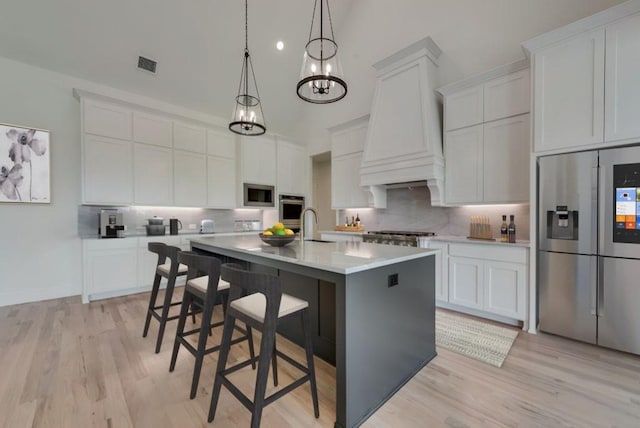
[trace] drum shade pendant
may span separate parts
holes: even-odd
[[[311,103],[320,104],[332,103],[343,98],[347,92],[347,85],[343,78],[341,65],[338,56],[338,47],[335,41],[328,0],[315,0],[309,39],[305,49],[300,77],[297,87],[297,93],[300,98]],[[317,3],[320,2],[319,15],[316,21]],[[324,29],[327,19],[329,24],[328,28]],[[319,20],[319,25],[314,30],[314,26]]]
[[[248,47],[248,9],[247,0],[245,0],[245,48],[238,94],[236,98],[236,104],[232,120],[229,125],[229,129],[233,132],[238,134],[250,136],[262,135],[266,132],[266,128],[258,90],[257,83],[254,72]]]

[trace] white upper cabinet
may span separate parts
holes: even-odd
[[[636,142],[640,140],[640,14],[636,14],[606,27],[605,112],[605,142],[610,143],[619,143]]]
[[[529,200],[529,172],[530,146],[529,141],[530,119],[529,115],[525,114],[484,124],[483,162],[483,202],[505,203],[524,202]]]
[[[448,129],[450,124],[463,127],[445,132],[444,137],[445,159],[445,203],[451,205],[490,203],[511,203],[527,201],[529,197],[529,176],[530,136],[529,130],[530,80],[527,60],[521,60],[443,87],[438,90],[444,97],[444,112]],[[472,126],[466,126],[470,123],[478,123]]]
[[[133,114],[133,141],[141,143],[149,144],[171,148],[172,146],[172,123],[170,119],[155,115],[134,111]]]
[[[174,202],[176,206],[201,207],[207,206],[207,162],[206,155],[175,150],[174,153]]]
[[[545,33],[523,43],[523,47],[531,56],[533,67],[533,131],[534,151],[559,153],[632,143],[640,141],[640,122],[637,115],[640,110],[640,9],[640,1],[625,2],[555,30]]]
[[[276,182],[276,142],[274,138],[266,135],[261,136],[241,137],[240,148],[241,157],[240,161],[241,167],[241,182],[238,187],[242,188],[243,183],[267,185],[275,186]]]
[[[188,151],[199,153],[206,153],[207,149],[207,136],[206,129],[204,128],[193,125],[180,122],[174,122],[173,127],[173,145],[174,149],[178,149]]]
[[[445,155],[446,162],[445,171],[445,199],[448,204],[465,203],[478,203],[483,201],[482,187],[483,183],[483,124],[474,126],[452,131],[446,132]]]
[[[236,139],[235,135],[229,131],[215,130],[209,129],[207,132],[207,152],[209,155],[231,159],[236,159]]]
[[[603,120],[604,112],[604,29],[599,29],[573,37],[569,40],[542,49],[535,54],[534,65],[534,151],[555,150],[602,143],[604,138]]]
[[[332,209],[364,208],[369,206],[369,194],[361,185],[360,169],[362,162],[364,145],[367,134],[369,116],[365,116],[332,129],[331,134],[332,143],[331,148],[331,201]]]
[[[207,156],[207,206],[211,208],[231,209],[236,208],[236,160],[222,157]]]
[[[446,96],[444,120],[446,131],[457,129],[482,123],[483,121],[483,86],[480,85]]]
[[[488,122],[499,119],[530,112],[530,82],[529,69],[524,69],[506,76],[492,80],[484,85],[484,122]]]
[[[307,155],[306,148],[296,144],[278,138],[277,145],[277,186],[279,194],[307,195],[308,185],[308,176],[307,172],[310,168],[310,160]]]
[[[83,203],[125,205],[133,203],[133,165],[132,142],[90,135],[85,135],[83,149]]]
[[[171,149],[149,145],[134,143],[134,161],[133,165],[134,177],[134,203],[142,205],[146,205],[169,206],[173,204],[173,152]]]
[[[130,140],[132,135],[132,111],[126,107],[90,99],[83,99],[83,132],[96,135],[125,140]]]

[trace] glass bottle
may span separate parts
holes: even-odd
[[[508,226],[508,239],[509,243],[515,243],[516,241],[516,228],[514,220],[514,215],[510,215],[510,222]]]
[[[508,225],[506,220],[507,216],[506,215],[502,215],[502,222],[500,232],[500,241],[503,242],[508,242]]]
[[[359,217],[359,216],[358,212],[355,219],[355,227],[360,227],[360,223],[361,221]]]

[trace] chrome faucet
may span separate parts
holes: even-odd
[[[301,241],[304,241],[305,225],[305,216],[308,211],[311,211],[314,215],[316,225],[318,222],[318,216],[317,212],[314,208],[310,207],[306,207],[302,212],[300,218],[300,231],[299,235]]]

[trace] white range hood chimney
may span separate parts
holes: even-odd
[[[441,112],[435,90],[438,86],[437,61],[442,52],[431,38],[427,37],[390,56],[374,65],[378,72],[376,86],[360,172],[361,185],[369,189],[373,199],[386,199],[386,189],[392,187],[406,187],[424,184],[429,186],[432,206],[442,205],[444,173],[444,161],[442,149]],[[385,201],[379,205],[387,205]]]

